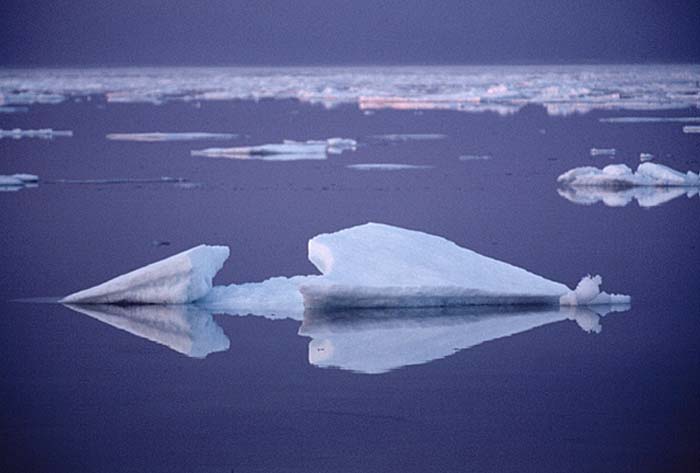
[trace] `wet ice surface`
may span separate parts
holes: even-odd
[[[656,154],[654,162],[679,170],[698,170],[697,135],[683,133],[678,122],[612,126],[599,118],[639,116],[687,117],[699,114],[695,108],[673,111],[604,111],[553,119],[542,108],[529,106],[509,116],[424,110],[424,114],[384,109],[367,116],[353,104],[327,109],[294,101],[209,101],[135,105],[110,103],[97,96],[89,103],[31,104],[27,113],[2,114],[0,129],[74,129],[75,137],[63,140],[0,140],[0,174],[32,173],[43,179],[35,190],[0,194],[0,319],[2,446],[13,454],[0,457],[2,471],[129,471],[176,472],[369,471],[438,471],[561,472],[697,470],[700,399],[697,310],[698,198],[678,197],[656,207],[576,205],[558,195],[556,177],[571,168],[601,163],[588,155],[592,146],[617,148],[615,161],[636,169],[642,151]],[[345,319],[326,313],[226,315],[206,306],[198,314],[92,308],[88,316],[56,304],[12,303],[15,298],[64,295],[205,242],[229,245],[232,256],[213,281],[214,286],[315,272],[307,257],[308,239],[369,221],[380,221],[445,237],[457,244],[573,286],[585,273],[604,275],[606,288],[635,296],[629,311],[604,315],[578,308],[551,314],[425,312],[398,320],[387,310]],[[115,130],[133,130],[136,117],[150,129],[250,135],[232,146],[352,136],[365,146],[322,160],[279,163],[192,158],[188,142],[122,143],[104,139]],[[185,193],[174,185],[125,184],[59,185],[47,181],[65,179],[151,178],[175,175],[203,185]],[[434,165],[424,172],[354,172],[344,166],[361,163]],[[445,134],[443,139],[368,144],[370,135],[401,134]],[[495,156],[490,160],[462,163],[456,158],[464,153]],[[264,291],[257,293],[260,310],[266,301]]]

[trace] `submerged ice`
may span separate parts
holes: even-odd
[[[212,279],[228,257],[228,248],[203,245],[123,275],[92,288],[67,296],[62,303],[180,304],[195,302],[203,307],[224,312],[243,314],[252,313],[299,318],[305,309],[332,310],[352,308],[443,307],[482,305],[591,305],[629,302],[629,296],[609,295],[599,290],[600,276],[584,278],[572,292],[565,285],[461,247],[446,239],[425,233],[381,224],[370,223],[327,234],[321,234],[308,241],[308,258],[321,274],[288,278],[272,278],[264,282],[212,287]]]
[[[700,186],[700,176],[696,173],[689,171],[684,174],[669,167],[660,164],[649,162],[642,162],[634,173],[628,166],[621,164],[608,165],[601,169],[589,166],[574,168],[559,176],[557,180],[561,185],[572,187],[605,187],[620,188],[640,186],[675,187],[695,187]]]

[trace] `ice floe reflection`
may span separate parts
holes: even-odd
[[[193,305],[131,305],[97,304],[82,305],[78,304],[65,304],[66,307],[136,336],[165,346],[188,357],[203,358],[211,353],[229,350],[230,342],[220,326],[215,323],[211,313]]]
[[[602,329],[600,318],[609,313],[629,310],[629,304],[610,306],[582,307],[506,306],[476,306],[456,308],[390,309],[359,309],[339,311],[306,310],[299,334],[311,338],[308,349],[309,364],[325,368],[336,368],[361,373],[374,374],[383,373],[406,366],[424,364],[489,341],[511,336],[545,325],[566,320],[574,320],[586,333],[599,333]]]
[[[698,188],[668,187],[643,187],[621,188],[591,187],[567,187],[558,189],[559,195],[573,203],[581,205],[592,205],[600,202],[609,207],[623,207],[636,200],[639,206],[645,208],[656,207],[682,196],[692,198],[699,193]]]

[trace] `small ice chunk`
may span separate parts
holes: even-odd
[[[425,165],[397,164],[399,163],[363,163],[359,164],[346,165],[347,168],[360,171],[388,171],[411,170],[428,169],[433,168],[433,166]]]
[[[203,297],[211,290],[213,278],[230,254],[227,246],[216,246],[200,245],[191,249],[117,277],[94,287],[67,296],[60,302],[76,304],[182,304],[192,302]]]
[[[222,148],[211,148],[200,150],[192,150],[191,155],[196,156],[237,159],[256,159],[272,161],[311,160],[317,160],[326,159],[328,154],[340,154],[344,151],[356,149],[357,144],[356,140],[341,138],[331,138],[327,140],[312,140],[303,142],[286,140],[281,143],[242,147]]]
[[[17,179],[18,179],[24,183],[29,183],[36,182],[40,179],[39,178],[38,176],[31,174],[22,173],[18,174],[15,174],[11,176]]]
[[[327,146],[327,154],[340,154],[345,151],[355,151],[357,148],[357,141],[353,139],[343,138],[330,138],[326,140]]]
[[[653,160],[655,156],[653,154],[649,153],[642,152],[639,157],[641,162],[646,162],[651,161]]]
[[[562,185],[573,187],[591,186],[596,187],[621,187],[648,186],[671,187],[675,186],[684,187],[700,186],[700,179],[697,173],[689,171],[685,174],[663,165],[650,162],[644,162],[639,165],[635,173],[629,167],[623,164],[610,165],[601,169],[590,166],[575,168],[559,176],[557,180]]]
[[[9,176],[4,175],[0,175],[0,186],[20,186],[24,185],[24,181],[13,175]]]
[[[15,139],[26,138],[30,138],[51,139],[59,137],[73,137],[73,131],[64,130],[42,129],[31,129],[25,130],[16,128],[11,130],[6,130],[0,129],[0,138],[11,138]]]
[[[457,158],[461,161],[477,161],[488,160],[492,159],[492,156],[488,155],[462,155]]]
[[[598,275],[592,277],[589,275],[581,279],[575,289],[561,296],[560,301],[560,305],[565,306],[580,306],[603,305],[628,304],[631,302],[631,298],[626,295],[610,294],[600,291],[599,287],[602,283],[602,278]]]
[[[183,141],[214,140],[228,140],[237,138],[238,134],[224,133],[190,132],[171,132],[167,133],[161,132],[150,132],[146,133],[111,133],[106,135],[107,140],[124,141],[148,142]]]
[[[370,137],[381,141],[394,142],[420,141],[431,140],[439,140],[444,139],[448,136],[443,134],[425,133],[409,133],[407,134],[388,134],[374,135]]]
[[[700,133],[700,126],[684,126],[683,128],[683,132],[687,134],[695,134]]]
[[[591,148],[590,151],[590,155],[593,156],[615,156],[616,154],[616,149],[612,148]]]

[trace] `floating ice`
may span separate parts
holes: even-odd
[[[117,277],[99,285],[67,296],[60,302],[75,304],[183,304],[192,302],[207,295],[212,287],[212,280],[230,254],[228,247],[201,245]]]
[[[137,336],[165,346],[175,351],[190,357],[203,358],[211,353],[228,350],[230,342],[219,325],[215,323],[210,313],[193,305],[135,305],[91,304],[87,305],[67,304],[70,309]]]
[[[612,148],[591,148],[590,151],[590,155],[593,156],[615,156],[616,154],[616,149]]]
[[[217,140],[229,140],[237,138],[240,135],[228,133],[185,132],[172,132],[168,133],[158,132],[152,132],[150,133],[112,133],[105,135],[108,140],[123,141],[148,142],[181,141]]]
[[[0,138],[11,138],[15,139],[26,138],[32,138],[51,139],[61,137],[72,137],[74,132],[70,131],[47,129],[25,130],[16,128],[11,130],[4,130],[0,129]]]
[[[437,134],[422,133],[418,134],[392,134],[374,135],[369,138],[381,141],[396,142],[419,141],[434,140],[438,140],[445,139],[447,136],[443,134]]]
[[[476,306],[456,308],[408,309],[377,309],[334,311],[330,312],[307,310],[299,334],[311,338],[308,348],[309,363],[324,368],[332,367],[368,374],[379,374],[406,366],[423,364],[490,341],[522,333],[547,324],[573,319],[585,332],[601,332],[600,318],[609,312],[628,310],[629,306],[618,305],[591,308],[571,307],[493,306]]]
[[[566,172],[558,177],[558,182],[563,185],[573,187],[614,187],[621,188],[639,186],[678,187],[693,187],[700,186],[700,178],[697,174],[690,171],[684,174],[666,166],[649,162],[639,164],[636,172],[632,172],[630,168],[623,164],[608,165],[602,169],[588,166],[575,168]]]
[[[428,169],[433,168],[433,166],[427,165],[418,165],[391,163],[364,163],[358,164],[347,165],[346,168],[362,171],[371,171],[375,170],[380,171],[387,171],[410,170]]]
[[[169,184],[194,184],[188,182],[188,180],[184,178],[178,178],[163,176],[164,177],[152,178],[120,178],[98,179],[59,179],[48,181],[52,183],[67,184],[107,185],[114,184],[158,184],[162,183]]]
[[[39,180],[38,176],[30,174],[20,173],[22,174],[6,175],[0,175],[0,191],[16,191],[26,187],[34,186]]]
[[[319,160],[326,159],[328,154],[339,154],[346,150],[355,151],[357,144],[355,140],[343,138],[332,138],[325,140],[312,140],[303,142],[286,140],[282,143],[270,144],[255,146],[224,148],[209,148],[201,150],[195,150],[190,153],[194,156],[199,156],[219,158],[242,159],[255,159],[273,161],[312,160]]]
[[[385,307],[441,307],[475,305],[580,305],[629,302],[628,296],[611,296],[598,292],[599,278],[585,278],[573,292],[565,286],[506,263],[481,255],[440,237],[387,225],[369,223],[328,234],[321,234],[308,241],[308,257],[322,275],[272,279],[262,282],[211,288],[211,280],[228,256],[228,248],[200,246],[116,278],[93,288],[70,295],[61,302],[70,303],[149,303],[172,304],[195,302],[208,309],[237,314],[253,313],[273,317],[297,317],[304,309],[325,310]]]
[[[700,117],[612,117],[608,118],[602,118],[598,120],[603,123],[619,123],[623,124],[644,123],[693,123],[700,122]]]
[[[654,155],[650,153],[646,153],[642,152],[641,154],[640,152],[640,160],[641,162],[645,162],[653,160],[655,156]]]
[[[488,155],[462,155],[457,158],[461,161],[477,161],[488,160],[492,159],[492,156]]]
[[[682,187],[649,187],[651,186],[618,188],[608,187],[566,187],[558,190],[559,195],[574,203],[582,205],[590,205],[600,202],[609,207],[623,207],[636,200],[640,207],[647,208],[658,206],[682,196],[692,197],[698,194],[699,189]]]
[[[684,126],[683,128],[683,132],[687,134],[695,134],[700,133],[700,126]]]

